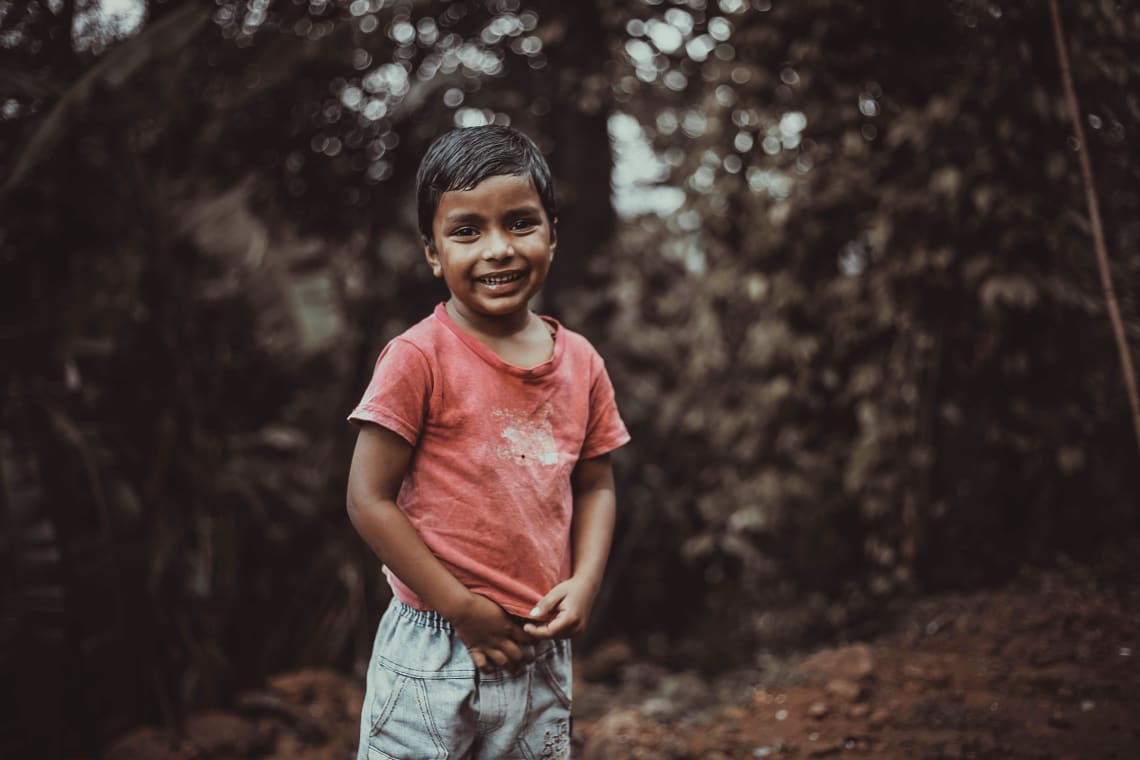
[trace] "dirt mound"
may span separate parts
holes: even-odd
[[[1140,593],[1108,592],[1081,578],[1040,575],[1001,591],[927,597],[902,609],[894,630],[869,642],[856,642],[791,658],[762,657],[757,667],[706,677],[694,671],[673,671],[638,659],[627,644],[614,640],[579,659],[576,686],[575,756],[584,760],[782,758],[864,756],[913,760],[917,758],[1140,758],[1140,672],[1137,649],[1140,626]],[[179,737],[149,727],[119,739],[105,754],[105,760],[198,760],[227,759],[320,760],[353,756],[363,684],[331,671],[307,670],[272,678],[266,688],[241,695],[232,711],[200,714],[188,720]]]
[[[1140,607],[1136,595],[1102,592],[1092,586],[1045,575],[1031,588],[1024,585],[997,592],[929,597],[906,610],[896,630],[873,641],[826,650],[757,673],[754,687],[734,703],[696,708],[669,700],[671,673],[652,686],[645,697],[631,700],[624,687],[584,686],[582,697],[592,711],[608,700],[589,693],[593,688],[611,692],[620,709],[601,717],[595,713],[580,723],[581,755],[586,760],[627,760],[631,758],[806,758],[857,755],[912,760],[916,758],[1140,758],[1140,673],[1136,652]],[[715,684],[702,687],[706,697],[719,691]]]

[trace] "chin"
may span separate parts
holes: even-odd
[[[480,311],[489,316],[496,317],[505,317],[527,309],[529,304],[529,298],[524,300],[511,299],[500,303],[492,303],[481,305]]]

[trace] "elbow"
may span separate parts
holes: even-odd
[[[355,524],[357,518],[361,513],[365,507],[364,502],[359,496],[354,494],[350,488],[346,495],[345,508],[350,520]]]
[[[346,495],[345,508],[351,522],[356,525],[363,520],[371,521],[377,519],[382,519],[387,513],[387,506],[395,506],[386,499],[372,496],[366,493],[355,492],[351,487]]]

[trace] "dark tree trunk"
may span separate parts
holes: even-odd
[[[611,174],[613,162],[607,124],[612,108],[610,85],[605,73],[608,56],[607,33],[601,22],[601,13],[594,3],[568,4],[547,0],[542,0],[534,5],[544,21],[559,32],[545,48],[548,64],[537,74],[540,86],[535,91],[549,93],[550,111],[547,117],[547,132],[554,137],[550,158],[557,185],[560,210],[557,229],[559,237],[555,269],[546,290],[548,310],[556,314],[560,311],[562,294],[574,286],[589,283],[588,266],[591,258],[612,236],[615,226],[615,215],[611,199]]]

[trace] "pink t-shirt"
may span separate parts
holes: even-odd
[[[415,448],[396,501],[433,554],[469,589],[492,599],[513,615],[526,616],[537,601],[571,573],[570,527],[572,514],[571,473],[579,459],[600,456],[626,443],[630,437],[616,409],[613,388],[600,356],[585,338],[544,317],[555,329],[553,357],[531,370],[511,365],[452,321],[441,303],[433,314],[391,341],[379,356],[369,385],[349,420],[376,423],[400,435]],[[394,595],[412,607],[427,608],[414,592],[385,568]]]

